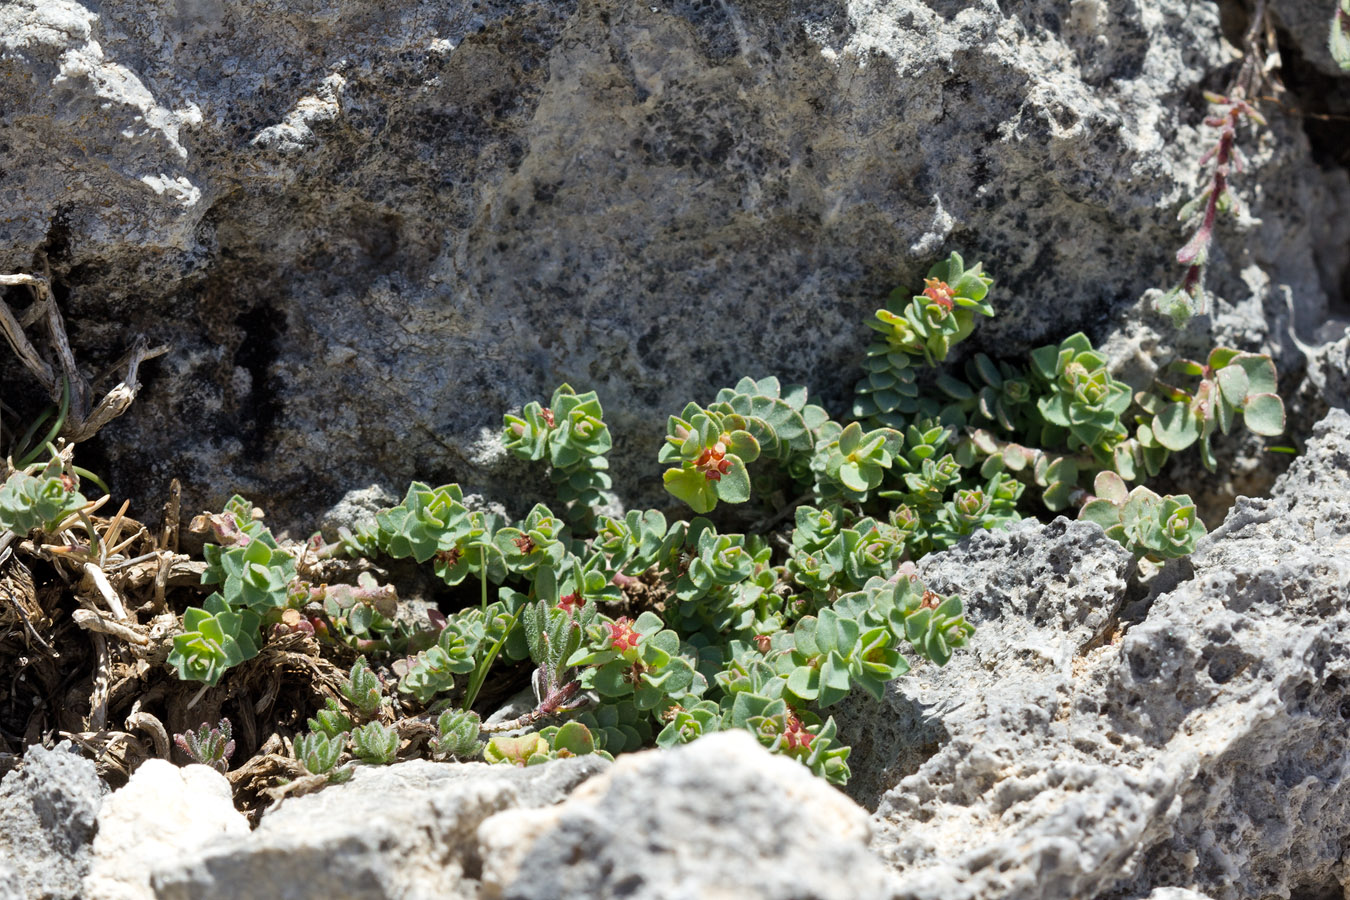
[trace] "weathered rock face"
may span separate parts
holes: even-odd
[[[842,740],[855,748],[849,762],[855,774],[845,790],[858,801],[874,808],[887,790],[919,767],[937,748],[963,738],[948,731],[947,718],[1043,719],[1057,704],[1073,661],[1114,626],[1133,566],[1131,555],[1094,525],[1060,518],[1048,526],[1027,519],[1004,531],[980,534],[959,549],[930,556],[919,562],[925,584],[941,593],[960,592],[972,621],[978,623],[978,649],[965,659],[954,659],[946,669],[921,664],[880,704],[861,692],[851,694],[838,714]],[[963,686],[959,695],[941,687],[949,681]]]
[[[484,860],[482,900],[530,900],[534,898],[627,897],[639,900],[750,898],[771,900],[885,897],[891,892],[891,873],[866,849],[870,829],[867,813],[794,762],[768,754],[748,732],[723,732],[674,750],[621,757],[607,773],[581,786],[561,805],[545,811],[509,811],[487,820],[478,832]]]
[[[1344,722],[1350,703],[1350,609],[1350,415],[1338,410],[1330,415],[1269,500],[1243,500],[1193,557],[1158,575],[1152,596],[1126,606],[1121,619],[1143,616],[1124,631],[1101,632],[1103,618],[1127,596],[1113,552],[1089,556],[1087,526],[1024,526],[1017,533],[976,538],[965,547],[924,559],[919,570],[944,587],[971,592],[980,639],[947,666],[896,681],[892,707],[930,710],[924,728],[940,733],[939,747],[880,798],[874,847],[900,870],[900,897],[1145,897],[1153,887],[1186,886],[1216,898],[1330,894],[1349,881],[1341,860],[1350,808],[1350,747]],[[923,744],[925,731],[896,729],[890,745]],[[988,562],[1002,548],[1007,572],[990,575]]]
[[[175,859],[193,853],[210,842],[228,835],[246,835],[249,831],[247,818],[234,809],[230,784],[222,774],[205,765],[178,766],[164,759],[149,759],[135,770],[127,784],[109,797],[99,810],[90,870],[83,882],[83,897],[101,900],[153,900],[155,894],[149,882],[156,869]]]
[[[157,897],[208,900],[270,896],[380,900],[398,898],[766,898],[845,898],[888,895],[891,873],[866,845],[871,831],[867,813],[795,762],[769,754],[749,733],[728,731],[673,751],[629,754],[613,765],[592,756],[523,769],[410,761],[385,769],[359,769],[352,782],[293,800],[266,814],[253,836],[211,842],[181,858],[161,857],[152,878]]]
[[[0,270],[29,270],[45,255],[83,360],[97,369],[142,332],[174,350],[149,368],[143,397],[102,439],[120,493],[152,503],[172,475],[184,477],[190,509],[244,491],[284,521],[306,524],[348,488],[452,477],[487,487],[520,484],[479,437],[510,406],[543,396],[562,380],[599,391],[615,428],[618,487],[635,503],[661,500],[653,454],[666,415],[747,373],[804,382],[841,409],[878,298],[896,284],[912,285],[949,249],[984,261],[999,279],[999,318],[982,329],[982,346],[1005,353],[1082,328],[1106,338],[1147,290],[1175,282],[1176,207],[1197,189],[1198,157],[1208,142],[1198,88],[1223,86],[1227,61],[1217,6],[1180,0],[969,3],[940,0],[735,0],[654,5],[612,2],[282,3],[260,0],[78,3],[73,0],[19,0],[0,9]],[[1221,228],[1210,285],[1218,294],[1217,337],[1275,351],[1285,373],[1301,366],[1291,329],[1309,338],[1339,291],[1350,227],[1345,172],[1316,166],[1296,120],[1275,116],[1269,132],[1247,146],[1252,165],[1239,181],[1251,216]],[[29,381],[7,367],[7,398]]]
[[[287,800],[265,817],[256,832],[206,843],[176,859],[161,859],[150,879],[160,900],[242,900],[263,894],[296,898],[363,900],[477,897],[483,860],[475,834],[484,820],[504,810],[532,810],[560,802],[573,787],[607,767],[605,759],[585,757],[525,770],[481,764],[446,765],[418,759],[388,768],[359,768],[350,783],[312,795]]]
[[[25,751],[22,768],[8,773],[0,784],[0,898],[50,898],[54,900],[76,900],[83,897],[81,881],[90,868],[92,842],[105,788],[97,776],[93,762],[80,755],[67,741],[50,751],[37,744]]]

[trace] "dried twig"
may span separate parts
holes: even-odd
[[[90,592],[95,593],[102,598],[112,612],[117,621],[125,623],[131,620],[117,592],[112,586],[103,570],[96,564],[92,562],[82,563],[80,567],[84,577],[81,587]]]
[[[7,303],[0,302],[0,328],[25,367],[37,378],[47,392],[52,394],[58,382],[50,365],[43,359],[23,333],[23,325],[15,318]],[[43,302],[50,294],[47,280],[24,274],[0,275],[0,286],[11,286],[26,285],[34,289],[39,303]]]
[[[0,329],[26,369],[30,371],[53,400],[58,399],[64,390],[69,390],[69,412],[61,433],[71,444],[87,440],[110,421],[125,412],[139,391],[138,368],[145,361],[168,352],[168,346],[150,348],[143,337],[138,337],[121,362],[126,368],[126,376],[95,405],[91,405],[92,386],[79,371],[60,310],[52,296],[49,279],[28,274],[0,275],[0,286],[28,286],[33,292],[36,299],[21,319],[15,316],[7,303],[0,301]],[[41,355],[24,333],[24,328],[40,319],[45,319],[50,344],[59,364],[61,375],[57,375],[55,367]]]
[[[113,519],[106,528],[104,534],[99,542],[100,552],[98,563],[100,567],[106,566],[110,552],[109,548],[116,544],[121,532],[126,511],[129,507],[130,500],[125,500]]]
[[[72,612],[72,618],[78,626],[88,631],[110,635],[137,646],[147,646],[151,643],[149,637],[132,627],[106,618],[97,611],[89,609],[79,609]]]
[[[171,759],[171,746],[166,728],[158,718],[151,714],[140,710],[140,701],[136,701],[126,720],[126,726],[128,730],[141,730],[149,733],[154,743],[157,755],[163,759]]]
[[[111,751],[120,744],[125,742],[135,746],[140,756],[145,756],[143,747],[135,735],[126,732],[99,729],[82,732],[59,731],[60,736],[69,739],[77,744],[94,758],[96,764],[107,759],[107,764],[112,766],[124,775],[130,774],[126,761],[110,755]]]
[[[31,639],[52,659],[59,658],[60,654],[44,640],[34,628],[28,616],[19,603],[11,596],[6,593],[5,598],[11,605],[18,615]]]
[[[88,727],[90,731],[102,731],[106,727],[108,712],[109,679],[110,663],[106,642],[102,634],[92,630],[89,634],[95,649],[96,662],[93,677],[93,689],[91,694]]]
[[[181,509],[181,494],[182,488],[180,480],[174,477],[170,482],[169,493],[169,500],[165,503],[163,526],[160,539],[160,549],[169,550],[176,553],[178,549]]]

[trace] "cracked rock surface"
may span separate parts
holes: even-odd
[[[1328,894],[1349,881],[1341,859],[1350,817],[1350,749],[1345,722],[1350,705],[1350,414],[1334,409],[1268,500],[1243,499],[1191,558],[1160,574],[1144,619],[1099,645],[1081,585],[1046,566],[1022,564],[1072,545],[1083,525],[1024,526],[1026,534],[1051,546],[1018,555],[1019,533],[978,538],[962,548],[925,558],[919,569],[950,588],[972,590],[980,638],[946,667],[896,682],[892,705],[921,704],[941,709],[932,727],[946,733],[938,750],[880,798],[874,847],[900,872],[899,897],[1147,897],[1153,888],[1183,886],[1219,898]],[[1069,556],[1108,589],[1110,562]],[[1010,574],[989,576],[989,547],[1003,544]],[[998,641],[1004,619],[1019,620],[1033,640]],[[1008,601],[996,609],[978,595],[985,591]],[[1039,619],[1058,640],[1030,627]]]
[[[83,897],[80,880],[88,873],[92,857],[91,846],[106,788],[96,774],[94,763],[80,754],[68,741],[50,750],[36,744],[25,751],[22,767],[8,773],[0,783],[0,899],[47,898],[54,900],[78,900]]]

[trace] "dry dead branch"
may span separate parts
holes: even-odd
[[[0,301],[0,329],[23,365],[37,380],[53,402],[60,402],[64,392],[69,391],[69,407],[66,420],[60,434],[71,444],[87,440],[128,408],[139,390],[138,369],[143,362],[168,352],[169,346],[150,347],[143,336],[138,336],[117,367],[125,367],[126,375],[96,403],[91,400],[95,392],[92,384],[79,370],[67,334],[63,318],[52,294],[49,278],[21,273],[0,275],[0,286],[27,286],[35,299],[21,318],[15,315],[7,303]],[[39,321],[45,322],[48,340],[57,365],[47,359],[27,337],[24,329]]]

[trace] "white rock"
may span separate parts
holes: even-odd
[[[241,835],[249,833],[248,820],[233,807],[229,783],[223,775],[204,765],[192,765],[181,768],[163,759],[150,759],[134,772],[126,786],[106,798],[98,815],[98,831],[94,841],[94,855],[89,874],[84,879],[84,891],[89,900],[152,900],[154,894],[150,885],[150,874],[157,868],[224,835]]]

